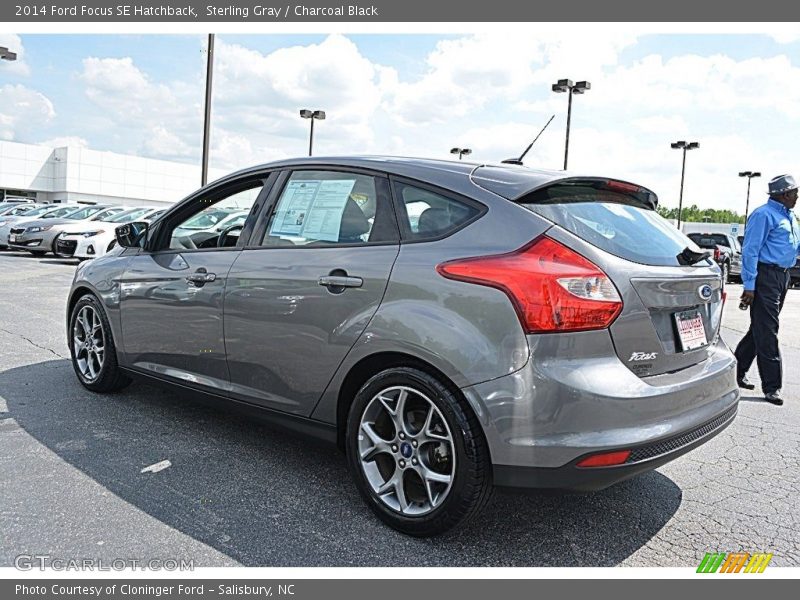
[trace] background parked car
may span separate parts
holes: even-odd
[[[37,208],[33,208],[14,216],[9,215],[0,217],[0,248],[4,249],[8,249],[8,240],[11,227],[17,224],[21,224],[36,219],[52,219],[61,218],[79,209],[80,206],[72,204],[67,205],[61,204],[51,204]]]
[[[0,206],[0,217],[5,216],[16,216],[44,206],[53,206],[40,203],[12,203],[4,206]]]
[[[55,245],[56,255],[63,258],[73,258],[84,259],[95,258],[103,255],[115,245],[115,228],[121,224],[136,221],[150,222],[165,210],[146,207],[140,207],[123,211],[112,216],[103,221],[94,221],[84,224],[71,226],[70,229],[79,229],[79,231],[66,230],[57,237]]]
[[[800,255],[798,255],[795,265],[791,268],[790,273],[790,285],[794,287],[800,287]]]
[[[26,250],[37,256],[42,256],[49,252],[55,253],[55,239],[67,226],[80,222],[101,221],[125,209],[119,206],[93,205],[91,206],[81,207],[59,219],[46,219],[15,224],[10,230],[8,241],[8,247],[17,250]]]
[[[714,252],[714,259],[720,267],[723,273],[723,280],[728,283],[734,278],[741,279],[741,263],[742,259],[741,248],[737,239],[733,235],[718,233],[689,233],[688,237],[697,244],[700,248],[709,249]]]

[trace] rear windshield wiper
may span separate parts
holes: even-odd
[[[676,257],[680,265],[689,266],[696,264],[705,259],[710,258],[711,254],[708,252],[696,252],[692,250],[687,246]]]

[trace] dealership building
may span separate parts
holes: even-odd
[[[0,201],[7,198],[30,198],[40,202],[102,204],[134,206],[168,206],[200,187],[201,175],[200,165],[189,164],[93,150],[77,146],[53,147],[5,141],[0,141]],[[226,173],[221,170],[209,170],[209,180],[216,179]]]

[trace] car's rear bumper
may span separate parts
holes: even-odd
[[[735,378],[735,360],[725,344],[719,339],[710,347],[706,361],[676,372],[644,378],[637,377],[616,357],[608,332],[573,333],[557,342],[555,337],[531,346],[531,359],[524,368],[510,375],[462,389],[483,424],[498,484],[528,487],[568,487],[578,489],[597,489],[645,470],[654,468],[710,439],[712,432],[689,438],[724,415],[734,416],[740,393]],[[606,468],[576,468],[576,463],[588,455],[631,449],[632,457],[623,465]],[[643,449],[660,447],[668,444],[664,451],[645,455]]]
[[[494,485],[502,487],[548,489],[556,489],[572,491],[597,491],[639,474],[659,467],[700,446],[715,436],[733,422],[738,410],[738,403],[734,405],[707,423],[679,435],[656,442],[648,443],[635,447],[628,446],[619,450],[631,450],[631,454],[624,464],[606,467],[580,467],[576,465],[585,457],[580,457],[561,467],[550,468],[509,465],[493,465]]]

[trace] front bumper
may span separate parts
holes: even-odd
[[[576,489],[598,489],[646,470],[658,467],[710,439],[734,417],[740,393],[735,379],[735,360],[724,342],[717,340],[703,362],[677,372],[643,378],[636,377],[617,357],[607,330],[531,339],[531,359],[523,369],[509,375],[462,389],[482,424],[490,451],[497,485],[520,487],[554,487]],[[613,467],[577,468],[576,464],[586,456],[620,450],[633,451],[627,463]],[[717,425],[706,432],[709,422]]]
[[[48,230],[41,232],[27,232],[9,235],[8,245],[10,249],[19,250],[49,252],[53,251],[55,238],[61,232]],[[15,235],[15,240],[11,242],[11,235]]]

